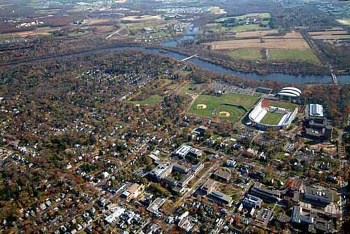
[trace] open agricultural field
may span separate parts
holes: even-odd
[[[259,60],[263,59],[262,53],[260,48],[242,48],[231,51],[229,51],[228,54],[231,58],[236,59],[253,60]]]
[[[263,119],[260,122],[264,124],[274,125],[278,125],[278,124],[284,115],[284,114],[279,113],[267,112]]]
[[[321,63],[317,57],[312,50],[298,50],[276,49],[272,49],[250,48],[239,48],[241,49],[231,50],[227,53],[232,59],[253,60],[258,60],[263,61],[261,60],[276,61],[303,61],[313,63]]]
[[[278,61],[304,61],[314,63],[320,63],[319,59],[317,57],[312,50],[288,50],[282,49],[284,50],[278,49],[270,49],[268,50],[269,56],[269,60]]]
[[[348,39],[350,39],[350,35],[347,31],[339,29],[337,30],[330,30],[313,32],[309,32],[310,36],[314,39],[327,40]]]
[[[61,29],[61,28],[42,27],[38,27],[37,29],[26,31],[16,32],[12,33],[8,33],[0,34],[0,38],[6,39],[7,38],[20,37],[37,36],[47,36],[51,35],[51,32],[57,31]]]
[[[278,32],[278,30],[274,30],[276,29],[272,30],[265,30],[253,31],[237,32],[236,34],[236,38],[249,38],[264,37],[273,34],[277,34]]]
[[[234,28],[236,32],[242,32],[256,30],[260,30],[266,28],[264,27],[259,26],[261,25],[255,24],[243,24],[245,25],[241,25],[234,27]]]
[[[239,40],[217,41],[210,43],[211,49],[221,51],[227,54],[233,59],[251,60],[282,61],[300,61],[318,64],[320,61],[304,39],[300,33],[294,31],[282,36],[276,36],[278,35],[271,36],[271,34],[277,34],[278,30],[269,30],[267,31],[247,32],[237,33]],[[258,35],[262,35],[262,40],[260,39]]]
[[[213,117],[218,116],[219,118],[234,122],[239,121],[242,117],[259,99],[259,97],[252,96],[240,94],[224,94],[221,96],[203,95],[199,95],[190,108],[189,113],[201,116],[209,117]]]
[[[306,50],[311,49],[307,43],[298,32],[291,32],[293,33],[288,33],[284,36],[267,36],[263,38],[263,42],[259,39],[234,40],[222,41],[215,41],[210,44],[212,50],[230,50],[242,48],[256,48],[279,49],[287,49]]]

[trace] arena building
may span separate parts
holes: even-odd
[[[294,110],[285,109],[287,108],[276,107],[265,103],[265,99],[260,100],[249,114],[248,116],[250,121],[251,121],[251,125],[261,130],[266,130],[271,129],[276,130],[285,129],[289,127],[296,116],[298,112],[298,108],[296,106]]]
[[[283,87],[281,91],[277,93],[277,97],[278,96],[282,98],[298,98],[300,97],[302,93],[300,89],[293,87]]]

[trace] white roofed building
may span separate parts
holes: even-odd
[[[283,87],[281,91],[277,93],[278,96],[292,98],[296,98],[300,97],[302,93],[300,89],[293,87]]]
[[[309,107],[309,115],[312,116],[317,116],[322,117],[324,116],[323,111],[323,106],[319,104],[310,104]]]

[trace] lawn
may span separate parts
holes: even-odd
[[[320,63],[319,59],[316,56],[312,50],[294,50],[274,49],[269,49],[269,53],[271,61],[272,60],[277,60],[296,61],[304,61],[314,63]]]
[[[244,110],[249,110],[259,99],[259,97],[240,94],[224,94],[221,96],[201,95],[196,99],[192,105],[189,110],[190,113],[202,116],[210,117],[214,117],[216,115],[223,119],[230,121],[236,122],[240,120],[240,118],[247,112]],[[200,109],[198,105],[205,105],[205,108]]]
[[[238,32],[244,31],[261,30],[265,30],[269,28],[269,22],[271,17],[271,13],[250,13],[252,14],[240,15],[242,16],[223,17],[215,20],[214,23],[210,23],[205,26],[206,28],[211,30],[216,33],[223,32],[235,31]],[[231,27],[225,27],[221,24],[225,21],[233,19],[242,20],[248,17],[255,17],[260,17],[264,20],[261,21],[261,25],[257,24],[244,24]]]
[[[232,51],[228,52],[229,56],[234,59],[238,59],[253,60],[260,60],[263,58],[261,53],[261,49],[259,48],[242,48]]]
[[[259,17],[265,19],[269,19],[271,18],[271,14],[269,13],[252,13],[248,14],[238,16],[226,17],[224,17],[220,18],[214,21],[219,22],[221,22],[229,19],[233,19],[234,18],[239,20],[240,19],[244,19],[248,17]]]
[[[204,84],[192,84],[188,83],[184,85],[179,89],[178,94],[180,95],[193,94],[200,93],[201,91],[204,86]]]
[[[278,125],[279,122],[284,115],[284,114],[277,113],[267,112],[263,119],[262,118],[261,123],[265,124],[274,125]]]
[[[241,25],[233,27],[234,31],[239,32],[246,31],[261,30],[265,30],[269,28],[270,27],[261,27],[260,25],[256,24],[243,24],[245,25]]]
[[[271,18],[271,14],[269,13],[251,13],[249,14],[248,14],[240,16],[234,17],[237,19],[243,19],[249,17],[260,17],[264,19],[269,19]]]
[[[272,106],[282,108],[288,109],[292,111],[297,107],[298,107],[298,105],[290,103],[282,102],[273,102],[275,101],[272,102],[268,105]]]
[[[153,105],[159,103],[161,101],[162,97],[158,95],[153,95],[148,98],[143,100],[137,101],[139,100],[135,101],[132,101],[132,103],[144,105]]]

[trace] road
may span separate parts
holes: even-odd
[[[193,195],[193,194],[201,185],[203,183],[208,179],[213,171],[219,166],[221,162],[218,160],[204,173],[190,189],[181,197],[177,203],[182,204],[184,200],[188,198]]]
[[[120,31],[124,29],[125,29],[125,27],[121,27],[121,28],[107,36],[106,38],[107,40],[114,36],[114,35],[119,34]]]

